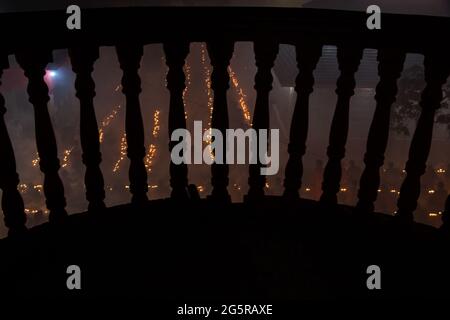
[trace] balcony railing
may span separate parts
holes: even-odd
[[[309,98],[314,88],[314,72],[324,45],[336,45],[340,75],[336,84],[337,102],[332,123],[320,203],[336,206],[342,172],[341,161],[344,157],[348,130],[350,101],[355,89],[355,77],[365,48],[377,49],[379,82],[376,88],[376,108],[369,132],[356,209],[361,214],[373,212],[380,183],[380,171],[389,137],[390,111],[396,97],[398,81],[407,52],[423,54],[426,86],[422,93],[420,117],[411,142],[405,177],[400,192],[397,215],[401,221],[412,221],[421,188],[420,178],[424,174],[431,144],[435,113],[442,101],[442,87],[450,73],[450,43],[442,38],[450,28],[450,18],[383,14],[381,30],[367,30],[365,13],[304,9],[267,8],[156,8],[87,9],[82,11],[82,30],[67,30],[66,25],[67,14],[63,11],[0,14],[0,75],[8,66],[8,55],[14,55],[28,80],[29,99],[34,108],[37,149],[40,157],[40,168],[44,175],[44,191],[51,222],[59,222],[67,216],[64,188],[58,173],[60,163],[57,157],[57,145],[47,106],[49,99],[48,88],[43,78],[47,64],[51,62],[53,50],[67,47],[76,78],[75,87],[80,106],[82,160],[86,167],[85,186],[90,213],[105,209],[104,181],[100,167],[101,159],[99,133],[93,100],[96,84],[92,78],[94,63],[99,57],[99,46],[115,46],[123,74],[122,86],[126,101],[126,119],[127,155],[130,160],[129,181],[133,204],[140,205],[147,202],[148,181],[145,165],[144,129],[139,100],[141,81],[138,73],[144,45],[163,43],[168,68],[167,85],[170,95],[168,133],[180,128],[186,128],[183,95],[185,76],[183,69],[191,42],[206,42],[213,69],[211,79],[214,96],[212,126],[222,131],[229,127],[226,95],[230,80],[228,69],[236,41],[253,41],[257,70],[254,83],[257,95],[252,124],[255,129],[269,129],[269,97],[272,87],[272,69],[281,43],[295,46],[299,72],[295,84],[297,98],[290,128],[289,157],[284,178],[284,198],[288,201],[297,201],[302,183],[303,169],[302,159],[305,154],[308,131]],[[0,94],[0,186],[3,191],[2,205],[6,224],[12,233],[25,230],[26,218],[23,201],[17,187],[19,182],[12,145],[3,118],[8,105]],[[179,201],[189,201],[187,165],[170,163],[171,197]],[[228,202],[228,164],[213,164],[211,168],[212,201]],[[250,165],[248,202],[264,199],[265,177],[259,174],[262,163]],[[450,200],[443,207],[443,226],[447,228],[450,209]]]

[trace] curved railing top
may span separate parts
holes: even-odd
[[[366,28],[367,13],[359,12],[301,8],[199,7],[135,7],[128,8],[82,9],[82,30],[67,30],[66,21],[69,15],[64,11],[52,11],[0,14],[0,51],[10,54],[20,49],[24,49],[36,47],[65,48],[87,43],[98,45],[114,45],[118,43],[135,42],[145,44],[166,42],[173,40],[204,41],[227,39],[235,41],[252,41],[260,39],[273,39],[280,43],[288,44],[306,40],[331,45],[354,45],[369,48],[392,47],[401,48],[408,52],[422,53],[428,50],[447,48],[450,44],[446,41],[441,41],[440,37],[450,31],[450,18],[440,17],[387,14],[382,13],[382,30],[370,30]]]

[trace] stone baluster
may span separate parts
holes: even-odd
[[[361,177],[358,195],[357,209],[362,212],[373,212],[374,208],[374,202],[376,201],[380,184],[380,169],[384,163],[384,158],[389,136],[391,108],[396,99],[397,91],[397,81],[401,74],[406,56],[405,52],[393,49],[380,49],[378,53],[378,68],[379,82],[376,88],[376,93],[375,97],[376,103],[376,108],[369,131],[367,142],[366,152],[364,157],[365,167]]]
[[[168,67],[167,80],[167,87],[170,93],[169,116],[168,120],[169,138],[171,137],[173,132],[178,129],[186,129],[186,122],[183,98],[183,92],[186,87],[185,81],[186,79],[183,68],[190,48],[188,42],[172,42],[164,44],[164,50],[166,58],[166,63]],[[176,164],[171,161],[170,166],[170,184],[172,189],[171,198],[177,200],[186,200],[189,198],[188,187],[188,168],[186,163]],[[169,140],[169,150],[171,151],[178,142]]]
[[[340,189],[340,184],[342,173],[341,161],[345,156],[345,148],[347,140],[349,127],[349,111],[351,98],[354,94],[354,89],[356,84],[355,75],[359,67],[363,52],[362,48],[343,47],[339,47],[337,53],[340,75],[337,81],[337,86],[336,93],[338,97],[330,132],[329,139],[329,145],[327,150],[328,162],[325,168],[322,186],[322,194],[320,200],[323,204],[333,205],[337,204],[337,194]]]
[[[29,100],[33,106],[35,118],[35,133],[37,146],[40,162],[39,161],[40,169],[44,174],[44,181],[43,188],[46,199],[46,205],[50,212],[49,217],[50,222],[59,222],[65,220],[67,213],[65,209],[66,203],[63,185],[58,173],[60,167],[60,163],[57,154],[57,144],[47,105],[50,99],[47,85],[44,80],[47,64],[52,61],[52,54],[50,50],[35,48],[32,50],[22,51],[16,54],[16,59],[24,71],[25,75],[28,79],[28,85],[27,89],[29,96]]]
[[[303,45],[296,45],[296,52],[297,64],[299,71],[296,79],[295,90],[297,93],[297,98],[292,117],[290,132],[290,139],[288,148],[289,158],[285,170],[284,189],[284,197],[291,199],[295,199],[299,197],[299,190],[302,184],[303,168],[302,159],[306,151],[306,142],[308,133],[309,103],[309,99],[310,95],[313,91],[314,83],[314,77],[313,73],[321,56],[322,50],[322,46],[314,43],[306,43]]]
[[[26,216],[24,210],[24,202],[18,190],[19,178],[16,167],[16,162],[13,148],[4,119],[4,116],[6,112],[5,100],[0,91],[0,187],[2,190],[2,203],[1,203],[4,216],[5,225],[9,230],[9,235],[13,235],[25,231]],[[7,55],[0,55],[0,89],[1,87],[1,78],[4,70],[9,67]]]
[[[432,139],[435,115],[436,111],[440,106],[443,98],[442,87],[445,84],[450,73],[450,61],[447,54],[434,52],[425,55],[424,65],[426,86],[422,93],[420,105],[421,107],[421,114],[418,120],[415,132],[411,142],[408,160],[405,167],[406,175],[401,187],[399,198],[397,203],[398,207],[397,216],[405,221],[413,221],[413,213],[416,209],[421,187],[420,182],[421,176],[425,173],[427,160],[429,155]]]
[[[208,43],[207,48],[213,70],[211,76],[211,87],[214,93],[214,98],[211,124],[212,128],[219,130],[225,138],[226,131],[229,127],[229,122],[226,91],[229,89],[229,83],[230,77],[228,72],[228,68],[234,49],[234,42],[223,40]],[[213,189],[209,199],[220,202],[230,202],[230,197],[227,189],[229,182],[229,166],[225,163],[226,157],[226,147],[224,142],[223,151],[223,163],[218,163],[214,162],[211,169],[212,177],[211,182]]]
[[[138,45],[123,44],[117,46],[116,49],[120,65],[123,72],[122,83],[122,90],[126,99],[126,122],[125,126],[127,146],[127,156],[130,160],[129,174],[130,186],[130,191],[132,195],[132,203],[139,205],[145,204],[148,200],[147,195],[148,190],[147,171],[144,162],[146,153],[144,137],[144,129],[139,98],[141,91],[141,80],[138,71],[140,67],[140,63],[143,53],[143,45]]]
[[[257,132],[257,140],[258,144],[256,157],[257,163],[249,165],[249,179],[248,177],[249,189],[246,200],[251,201],[257,201],[262,199],[264,195],[264,190],[266,182],[266,177],[259,172],[264,165],[260,161],[259,141],[260,139],[259,130],[270,130],[269,94],[272,89],[273,76],[272,75],[272,70],[279,48],[278,43],[272,42],[263,42],[257,41],[254,45],[255,56],[257,71],[255,78],[255,89],[257,94],[253,118],[252,126]]]
[[[75,85],[76,95],[80,102],[80,133],[82,152],[82,160],[86,168],[85,177],[86,197],[89,203],[88,210],[94,212],[105,209],[104,198],[105,200],[104,179],[100,167],[102,156],[100,150],[99,131],[93,102],[95,95],[95,83],[92,76],[95,61],[99,58],[99,51],[98,47],[92,46],[82,47],[70,48],[69,53],[73,70],[76,75]]]

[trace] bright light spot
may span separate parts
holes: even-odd
[[[44,79],[46,82],[48,86],[53,87],[54,82],[57,80],[58,76],[58,72],[55,70],[46,70],[45,74]]]
[[[437,217],[443,214],[442,213],[441,211],[439,212],[435,213],[437,212],[431,212],[428,214],[430,218],[431,217]]]

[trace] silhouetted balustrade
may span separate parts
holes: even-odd
[[[105,198],[104,179],[100,167],[102,156],[100,150],[100,142],[98,126],[93,102],[95,95],[95,83],[92,77],[95,62],[99,57],[99,51],[98,47],[90,46],[82,47],[70,48],[69,53],[73,70],[76,75],[75,85],[76,95],[80,102],[80,135],[82,151],[82,160],[86,168],[85,177],[86,197],[89,203],[88,210],[94,212],[105,208],[104,200]]]
[[[266,183],[266,177],[260,173],[261,169],[264,165],[261,163],[259,146],[260,142],[259,130],[263,129],[270,130],[269,95],[272,88],[273,79],[272,72],[273,66],[278,53],[278,43],[256,41],[254,45],[255,58],[256,62],[257,72],[255,76],[255,83],[254,87],[257,94],[252,124],[252,128],[256,130],[258,144],[257,151],[256,164],[249,164],[249,191],[246,199],[250,201],[259,201],[264,195],[264,190]]]
[[[147,171],[144,162],[146,153],[144,137],[144,128],[140,105],[139,97],[141,92],[141,80],[138,73],[143,52],[143,46],[138,44],[120,44],[116,48],[120,66],[123,72],[122,83],[122,90],[126,98],[126,114],[125,127],[127,146],[127,156],[130,160],[129,174],[130,186],[130,191],[132,195],[132,203],[140,205],[146,203],[148,190]]]
[[[59,176],[60,163],[57,154],[57,147],[55,135],[48,110],[49,94],[47,85],[44,80],[47,64],[52,61],[52,54],[50,50],[34,48],[32,51],[22,51],[16,54],[16,59],[24,71],[25,75],[28,79],[28,85],[27,89],[30,101],[34,108],[35,122],[35,134],[40,168],[44,175],[44,179],[43,188],[46,199],[46,204],[49,211],[49,220],[52,222],[58,222],[64,220],[67,215],[65,208],[66,202],[63,184]]]
[[[19,178],[16,168],[16,162],[13,148],[4,119],[4,116],[6,112],[5,100],[0,91],[0,188],[2,189],[2,208],[5,218],[4,217],[5,224],[9,229],[9,234],[19,233],[25,230],[26,216],[24,210],[24,202],[18,190]],[[1,91],[1,81],[3,70],[9,67],[7,55],[0,55],[0,89]]]
[[[403,69],[406,53],[400,50],[383,48],[378,51],[378,74],[380,79],[376,89],[376,93],[375,97],[376,103],[376,107],[368,135],[366,152],[364,157],[365,167],[361,177],[358,198],[357,208],[362,212],[372,212],[374,209],[374,202],[376,201],[380,184],[380,169],[384,163],[384,156],[388,142],[390,127],[391,108],[396,99],[398,89],[397,82]]]
[[[226,95],[230,85],[229,83],[230,79],[228,69],[234,49],[234,42],[226,40],[221,40],[207,43],[207,48],[213,70],[211,74],[211,87],[214,93],[213,112],[212,111],[211,127],[220,131],[225,138],[226,131],[229,127],[229,121],[227,99]],[[229,167],[224,160],[222,165],[214,161],[211,167],[211,171],[212,175],[211,182],[213,189],[210,198],[215,201],[222,202],[230,202],[230,196],[227,189],[229,182]],[[223,147],[223,156],[225,161],[226,150],[226,146],[224,142]]]
[[[385,25],[396,34],[396,38],[383,30],[368,32],[364,24],[354,33],[351,26],[359,26],[361,16],[357,13],[339,13],[349,17],[349,21],[335,28],[317,26],[318,21],[334,17],[332,12],[299,11],[299,19],[290,12],[279,10],[275,19],[262,10],[261,16],[243,19],[231,20],[230,24],[205,26],[197,21],[186,25],[186,30],[168,27],[153,36],[151,28],[143,35],[127,32],[140,30],[144,22],[127,24],[112,37],[103,27],[91,21],[92,34],[88,31],[68,33],[59,31],[54,45],[47,38],[42,46],[30,38],[23,43],[6,34],[7,39],[4,53],[0,53],[0,81],[4,70],[9,67],[7,54],[14,54],[28,81],[27,93],[34,110],[35,132],[40,169],[44,174],[43,188],[51,222],[63,221],[67,215],[64,187],[59,175],[60,165],[55,135],[48,109],[49,90],[44,79],[47,66],[52,60],[52,49],[63,49],[65,41],[70,38],[69,53],[73,71],[76,75],[75,87],[80,106],[80,131],[82,160],[86,168],[84,179],[89,212],[97,212],[105,209],[105,191],[104,180],[100,165],[102,161],[99,132],[94,105],[96,85],[92,76],[95,63],[99,58],[99,45],[115,45],[122,74],[122,89],[126,99],[125,129],[127,146],[127,155],[130,160],[129,179],[133,204],[146,205],[148,188],[143,120],[140,105],[141,81],[139,74],[144,44],[162,42],[168,69],[166,80],[170,98],[168,109],[168,127],[169,139],[176,129],[186,129],[186,118],[183,93],[186,88],[186,76],[183,69],[193,41],[205,41],[212,68],[211,87],[214,95],[210,126],[225,137],[229,124],[227,93],[230,86],[229,66],[234,50],[235,41],[253,41],[257,71],[254,82],[256,97],[252,126],[256,131],[270,128],[270,95],[273,83],[272,69],[276,60],[280,44],[295,45],[298,73],[295,82],[296,99],[290,126],[287,163],[285,169],[283,198],[288,201],[298,199],[304,173],[303,158],[305,154],[309,127],[310,97],[314,89],[314,73],[325,45],[338,45],[337,58],[340,72],[336,88],[337,99],[330,131],[327,151],[328,161],[323,174],[321,204],[336,205],[342,176],[342,161],[345,156],[349,127],[350,102],[357,84],[355,79],[365,48],[377,48],[379,80],[375,94],[376,107],[369,131],[364,159],[365,167],[361,176],[356,207],[358,213],[373,213],[380,185],[380,170],[383,165],[389,137],[391,110],[398,91],[397,84],[408,52],[425,53],[425,76],[426,86],[421,95],[421,111],[411,143],[406,168],[406,176],[400,189],[397,216],[406,221],[412,221],[420,193],[420,179],[424,173],[431,146],[435,114],[443,99],[442,88],[450,73],[450,57],[448,49],[429,46],[432,40],[418,34],[420,41],[391,27],[394,20]],[[0,93],[0,185],[5,223],[12,234],[26,230],[26,218],[23,200],[18,189],[19,183],[14,151],[4,118],[6,110],[4,97]],[[227,147],[224,142],[222,150],[215,149],[212,153],[211,178],[212,192],[208,198],[222,205],[230,202],[229,186],[229,167],[226,161]],[[171,199],[175,201],[198,201],[199,197],[196,187],[188,184],[188,167],[186,163],[177,164],[170,162]],[[257,203],[265,197],[266,177],[260,172],[266,165],[257,151],[257,163],[249,165],[247,201]],[[450,195],[443,210],[444,227],[450,230]],[[424,21],[429,18],[409,17],[398,18],[409,22]],[[141,12],[126,11],[128,22],[134,17],[140,17]],[[437,27],[449,25],[444,19],[435,19]],[[217,152],[222,151],[223,163],[216,161]],[[170,152],[179,142],[169,141]],[[436,27],[424,25],[430,34]],[[405,39],[397,37],[397,33],[404,35]],[[311,21],[303,18],[311,14]],[[186,19],[180,14],[179,20]]]
[[[170,93],[169,114],[168,124],[169,134],[169,139],[174,131],[178,129],[186,129],[186,121],[183,97],[183,92],[186,87],[185,81],[186,79],[183,67],[184,67],[186,58],[189,52],[189,42],[170,42],[164,44],[164,50],[166,58],[166,65],[168,66],[167,81],[167,87]],[[170,161],[170,185],[172,189],[171,198],[179,200],[186,200],[189,198],[188,187],[188,168],[186,163],[176,164]],[[171,151],[178,142],[169,140],[169,150]]]
[[[322,50],[322,46],[315,43],[296,44],[296,56],[299,73],[296,79],[295,90],[297,93],[297,98],[292,118],[290,130],[290,138],[288,148],[289,158],[285,169],[284,194],[285,198],[298,198],[300,189],[302,184],[303,170],[303,164],[302,159],[306,151],[306,143],[309,125],[309,97],[313,91],[314,81],[314,77],[313,73],[321,56]]]
[[[426,167],[426,162],[429,155],[432,139],[435,115],[436,111],[440,106],[443,98],[442,87],[445,84],[450,73],[450,62],[448,52],[440,53],[434,52],[425,55],[424,68],[425,66],[425,78],[426,86],[422,93],[420,105],[421,107],[421,114],[418,120],[415,132],[411,142],[408,160],[405,167],[406,175],[400,190],[400,195],[397,203],[398,207],[397,216],[409,221],[413,221],[413,213],[417,207],[417,203],[420,193],[420,178],[425,173]]]
[[[354,89],[356,84],[355,79],[355,73],[357,72],[363,53],[362,48],[342,47],[338,47],[337,57],[340,73],[337,83],[336,93],[338,98],[334,115],[331,126],[329,141],[329,145],[327,150],[328,162],[325,168],[322,189],[323,193],[320,199],[322,203],[329,204],[337,204],[337,194],[340,189],[340,184],[342,173],[341,161],[345,156],[345,149],[349,127],[349,116],[350,100],[354,93]]]

